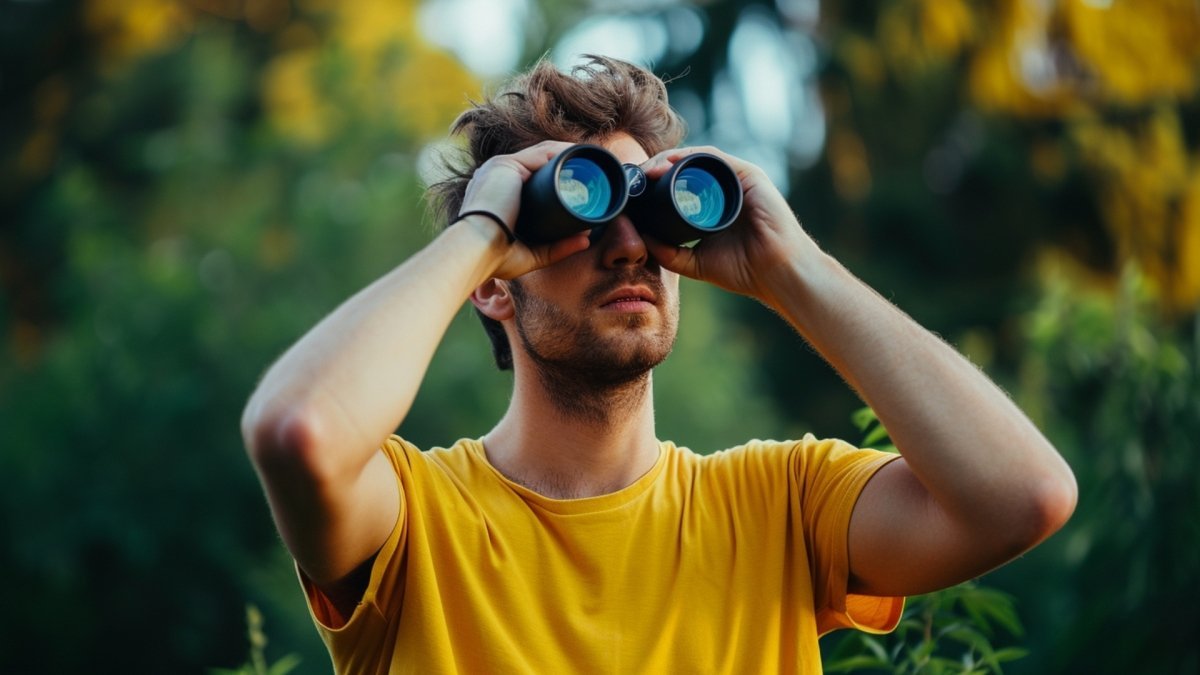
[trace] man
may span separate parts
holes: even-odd
[[[887,631],[898,621],[903,596],[953,585],[1000,565],[1057,531],[1074,509],[1076,489],[1070,469],[1027,418],[975,367],[865,286],[815,245],[761,169],[710,147],[737,171],[745,199],[734,227],[691,248],[669,246],[644,235],[626,215],[599,229],[533,248],[506,236],[518,215],[522,182],[571,143],[595,142],[655,178],[694,149],[675,149],[684,131],[658,78],[630,64],[594,57],[568,75],[542,62],[496,98],[466,112],[455,127],[469,137],[470,164],[435,189],[452,214],[488,211],[457,219],[427,247],[353,297],[309,332],[268,371],[246,408],[242,430],[284,540],[294,557],[315,621],[339,672],[502,673],[820,672],[817,635],[840,626]],[[758,299],[795,327],[874,408],[901,452],[899,457],[828,441],[760,442],[702,457],[656,438],[650,370],[667,356],[675,339],[680,274]],[[487,435],[423,453],[392,433],[405,417],[432,355],[454,314],[467,298],[484,318],[500,366],[515,370],[510,409]]]

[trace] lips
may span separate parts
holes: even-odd
[[[601,306],[607,306],[621,303],[632,302],[646,302],[652,304],[656,304],[656,297],[654,293],[647,288],[641,286],[631,287],[626,286],[617,289],[605,295],[600,302]]]

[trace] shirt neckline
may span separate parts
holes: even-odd
[[[672,444],[666,441],[659,441],[658,456],[653,466],[629,485],[614,492],[590,497],[566,499],[551,498],[536,492],[510,479],[493,466],[486,456],[482,438],[462,440],[474,459],[479,462],[502,484],[517,494],[525,501],[553,513],[563,515],[578,515],[598,513],[615,509],[627,505],[648,491],[655,483],[657,478],[662,472]]]

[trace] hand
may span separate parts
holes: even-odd
[[[466,188],[460,213],[476,210],[490,211],[502,219],[511,231],[515,226],[520,208],[521,192],[524,183],[539,169],[572,144],[558,141],[545,141],[512,154],[492,157],[478,168]],[[492,277],[510,279],[552,264],[589,246],[587,230],[548,244],[531,247],[519,240],[508,244],[506,238],[503,258],[499,260]],[[501,229],[485,217],[472,217],[494,237]]]
[[[774,271],[785,265],[793,264],[806,255],[819,252],[815,242],[805,233],[785,199],[761,168],[712,147],[696,147],[667,150],[649,159],[641,166],[651,180],[660,178],[676,162],[693,153],[702,152],[716,155],[726,161],[738,176],[743,192],[743,208],[737,220],[727,230],[703,240],[693,248],[670,246],[647,236],[645,240],[652,254],[663,267],[688,277],[709,282],[730,291],[747,295],[773,305],[770,280]]]

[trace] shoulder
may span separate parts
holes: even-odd
[[[411,442],[397,435],[391,435],[383,442],[382,451],[387,457],[396,473],[402,477],[420,478],[441,475],[466,475],[478,469],[479,441],[475,439],[461,439],[446,447],[436,446],[424,451]]]
[[[797,459],[797,455],[808,451],[809,441],[814,440],[810,434],[801,440],[752,439],[740,445],[718,451],[699,457],[700,464],[707,470],[713,471],[748,470],[773,470]]]
[[[754,439],[740,445],[706,454],[698,454],[687,448],[663,443],[669,453],[669,472],[677,478],[696,487],[734,494],[751,487],[764,487],[774,485],[786,488],[795,453],[799,451],[799,442]]]
[[[752,439],[743,444],[706,455],[692,455],[697,471],[705,475],[739,477],[745,479],[769,480],[790,479],[805,482],[817,476],[878,467],[899,455],[859,447],[836,438],[819,439],[810,433],[797,440]]]
[[[860,448],[839,438],[818,438],[810,433],[797,440],[752,440],[740,446],[714,454],[713,457],[724,456],[730,461],[753,464],[790,463],[797,468],[828,463],[835,463],[892,455],[868,448]]]

